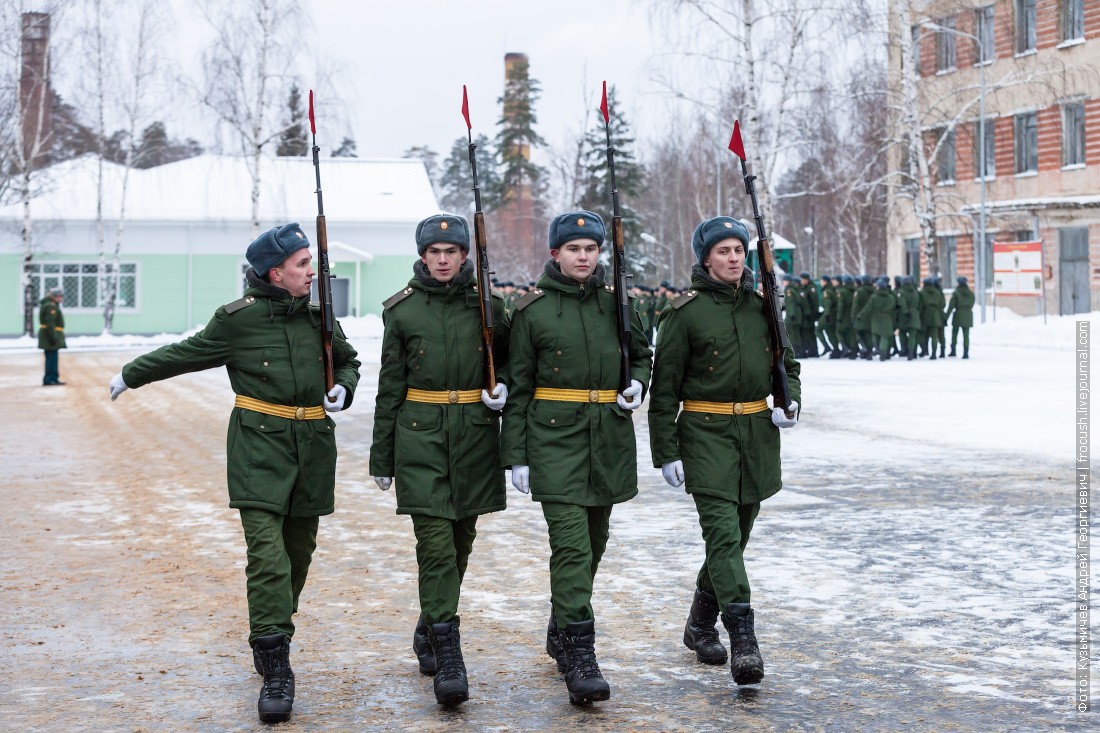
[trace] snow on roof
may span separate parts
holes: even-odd
[[[130,170],[125,216],[128,221],[251,221],[251,182],[246,159],[236,156],[203,155],[152,168]],[[411,159],[322,158],[321,175],[326,217],[341,222],[398,223],[417,222],[439,209],[422,161]],[[39,193],[31,200],[32,216],[38,219],[65,220],[95,220],[98,160],[92,154],[53,165],[41,173]],[[311,157],[265,157],[260,163],[260,221],[310,220],[316,216],[315,178]],[[124,167],[104,161],[104,219],[115,220],[118,216]],[[0,207],[0,220],[22,219],[21,204]]]
[[[1024,211],[1038,209],[1072,209],[1100,207],[1100,195],[1086,195],[1084,196],[1054,197],[1042,198],[986,201],[986,210],[1009,211]],[[970,212],[980,211],[980,204],[968,204],[961,207],[961,211]]]

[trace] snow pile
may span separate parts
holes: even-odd
[[[68,350],[88,351],[111,351],[129,349],[141,349],[148,350],[179,341],[199,332],[203,327],[197,327],[183,333],[162,333],[153,335],[111,334],[83,335],[71,335],[66,337],[66,346]],[[0,339],[0,353],[27,353],[38,349],[37,337],[23,335],[16,338]]]
[[[994,321],[994,308],[987,308],[987,320],[985,324],[980,323],[980,310],[975,306],[974,313],[975,326],[971,331],[972,344],[984,346],[998,346],[1070,352],[1075,350],[1076,323],[1082,320],[1100,324],[1100,312],[1079,314],[1071,316],[1048,315],[1046,325],[1042,316],[1021,316],[1004,307],[997,307]],[[947,325],[947,338],[950,342],[952,327]]]
[[[358,340],[381,339],[383,335],[384,329],[382,318],[374,313],[358,317],[346,317],[338,319],[346,338],[353,343]]]

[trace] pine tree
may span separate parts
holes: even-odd
[[[342,157],[357,158],[357,144],[353,138],[345,136],[338,147],[331,152],[331,157]]]
[[[636,159],[633,152],[635,140],[631,133],[630,124],[617,103],[615,86],[608,88],[611,145],[615,150],[614,156],[616,179],[628,262],[638,277],[642,276],[646,264],[639,259],[641,241],[640,236],[644,230],[643,220],[631,204],[639,199],[645,187],[645,169]],[[613,212],[610,182],[606,156],[607,140],[602,114],[597,116],[596,125],[586,133],[584,160],[587,182],[578,203],[579,207],[599,214],[606,221],[610,241],[610,228]]]
[[[305,117],[302,107],[300,90],[296,84],[292,84],[287,103],[288,119],[279,137],[279,141],[276,151],[276,156],[304,156],[308,154],[310,148],[303,121]]]
[[[460,137],[454,141],[448,158],[444,161],[439,180],[439,204],[443,210],[469,216],[473,210],[472,175],[468,154],[468,139]],[[498,202],[500,184],[496,160],[487,137],[482,133],[474,139],[477,149],[477,156],[479,185],[483,193],[482,199],[483,207],[486,211],[492,210]]]
[[[500,129],[495,139],[496,157],[499,162],[499,171],[493,192],[496,207],[502,206],[519,197],[524,188],[528,186],[537,211],[546,191],[548,175],[546,170],[532,161],[530,155],[532,150],[547,143],[535,131],[536,117],[534,107],[540,96],[540,88],[537,80],[529,76],[529,63],[523,58],[507,68],[504,93],[497,101],[502,104],[502,115],[498,125]],[[484,184],[482,189],[489,190]]]

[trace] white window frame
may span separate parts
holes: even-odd
[[[1014,24],[1014,48],[1016,57],[1037,52],[1037,22],[1038,16],[1036,0],[1014,0],[1013,4]],[[1029,3],[1031,7],[1030,24],[1023,25],[1025,7]],[[1030,43],[1030,45],[1022,47],[1024,43]]]
[[[1084,129],[1086,108],[1083,100],[1073,100],[1064,102],[1060,105],[1062,133],[1061,137],[1062,169],[1073,169],[1085,167],[1087,162],[1086,133]],[[1080,107],[1081,114],[1080,121],[1082,132],[1079,142],[1081,148],[1077,151],[1079,160],[1067,161],[1067,152],[1070,146],[1071,131],[1067,125],[1068,111],[1069,107]],[[1076,142],[1073,147],[1078,147]]]
[[[74,265],[80,267],[91,265],[96,266],[98,271],[99,259],[72,260],[52,258],[50,259],[34,259],[31,263],[31,267],[38,267],[39,291],[35,299],[36,305],[45,295],[46,291],[44,281],[46,276],[61,278],[64,274],[64,266]],[[142,311],[142,298],[141,294],[142,268],[141,262],[137,260],[122,259],[119,263],[120,267],[128,265],[134,265],[134,306],[119,306],[116,299],[115,314],[140,315]],[[102,314],[104,304],[97,291],[97,307],[66,306],[62,303],[63,311],[68,314],[81,315]],[[61,270],[57,273],[43,273],[42,268],[48,265],[57,265]],[[20,310],[23,303],[23,293],[21,288],[17,288],[17,294]],[[113,259],[105,264],[113,265]]]
[[[1084,0],[1060,0],[1059,4],[1060,26],[1060,42],[1065,43],[1084,42]],[[1071,22],[1078,27],[1074,29],[1069,28]],[[1075,35],[1066,35],[1072,31]],[[1071,6],[1074,12],[1071,13]]]
[[[994,6],[989,5],[974,9],[974,33],[982,42],[981,46],[975,43],[975,56],[978,60],[974,65],[976,66],[990,64],[996,59],[995,29],[996,17]],[[988,28],[986,28],[983,19],[988,12]]]

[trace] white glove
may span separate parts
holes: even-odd
[[[391,487],[393,479],[392,477],[376,477],[378,476],[372,478],[381,490],[386,491]]]
[[[338,412],[343,410],[347,392],[346,388],[343,385],[337,384],[327,393],[325,401],[323,399],[323,405],[326,412],[333,413]]]
[[[621,394],[617,395],[616,400],[617,404],[623,409],[628,410],[633,410],[639,408],[642,400],[641,396],[643,387],[642,383],[637,380],[631,380],[630,386],[625,389]]]
[[[502,410],[506,402],[508,394],[508,389],[504,383],[498,383],[495,392],[495,396],[489,394],[487,390],[483,389],[481,393],[481,399],[484,404],[491,409],[497,411]]]
[[[520,493],[527,494],[530,492],[530,475],[529,466],[523,465],[512,466],[511,483]]]
[[[796,401],[792,401],[791,408],[794,413],[794,418],[787,417],[783,408],[779,407],[772,408],[772,420],[773,424],[780,428],[788,428],[792,427],[797,423],[799,411],[799,406]]]
[[[682,485],[685,479],[682,460],[677,460],[672,462],[667,463],[662,466],[662,473],[667,483],[673,487],[678,487]]]
[[[109,386],[111,401],[115,401],[121,393],[129,389],[129,387],[125,384],[121,371],[110,380]]]

